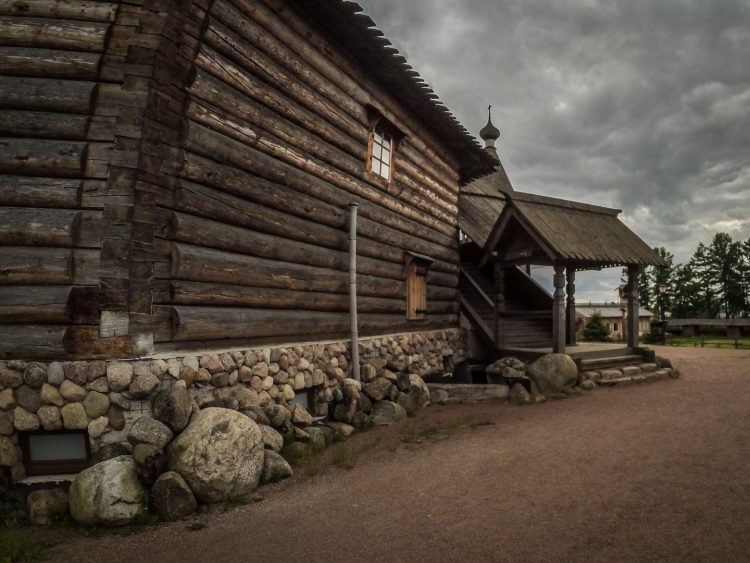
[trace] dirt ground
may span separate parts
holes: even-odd
[[[202,515],[187,521],[92,537],[73,531],[49,551],[51,561],[175,561],[750,561],[750,351],[668,348],[657,352],[670,357],[683,374],[681,379],[614,389],[599,389],[580,397],[523,408],[501,403],[470,406],[432,407],[398,428],[378,429],[354,437],[331,463],[314,476],[298,475],[291,481],[256,491],[255,503]],[[353,469],[339,467],[355,460]]]

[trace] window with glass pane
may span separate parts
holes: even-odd
[[[20,445],[24,455],[24,465],[28,475],[37,475],[75,473],[87,467],[89,463],[90,455],[87,433],[80,431],[61,431],[59,432],[42,432],[20,433],[19,438]]]
[[[379,125],[374,128],[372,136],[370,162],[370,170],[387,180],[391,179],[392,157],[393,137]]]

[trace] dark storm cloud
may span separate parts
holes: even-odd
[[[503,133],[500,143],[501,157],[517,189],[623,208],[623,219],[652,245],[664,245],[684,262],[700,240],[706,240],[719,229],[741,240],[750,236],[750,0],[494,0],[365,0],[360,3],[466,127],[476,133],[486,120],[486,106],[492,103],[494,121]]]

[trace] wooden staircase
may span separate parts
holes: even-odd
[[[495,321],[494,282],[488,270],[481,269],[474,263],[464,259],[461,266],[459,285],[462,311],[472,324],[482,339],[493,349],[497,349],[500,341],[502,348],[529,348],[550,347],[552,343],[552,325],[551,296],[523,271],[516,268],[506,270],[504,310],[499,313],[500,339],[495,333]]]

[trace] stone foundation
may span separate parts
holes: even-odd
[[[332,415],[336,404],[345,400],[341,385],[351,372],[349,342],[321,342],[285,346],[110,361],[47,362],[0,361],[0,467],[10,467],[13,482],[25,477],[18,440],[18,432],[41,430],[87,430],[92,454],[107,444],[121,443],[129,448],[127,436],[133,422],[144,416],[151,416],[154,397],[159,390],[168,389],[178,380],[184,380],[195,411],[208,406],[220,406],[242,411],[252,417],[254,410],[275,403],[287,407],[298,392],[309,391],[314,399],[311,410],[318,416]],[[466,358],[465,334],[460,328],[422,333],[411,333],[360,339],[360,358],[363,365],[377,358],[393,372],[417,374],[422,377],[451,370],[454,364]]]

